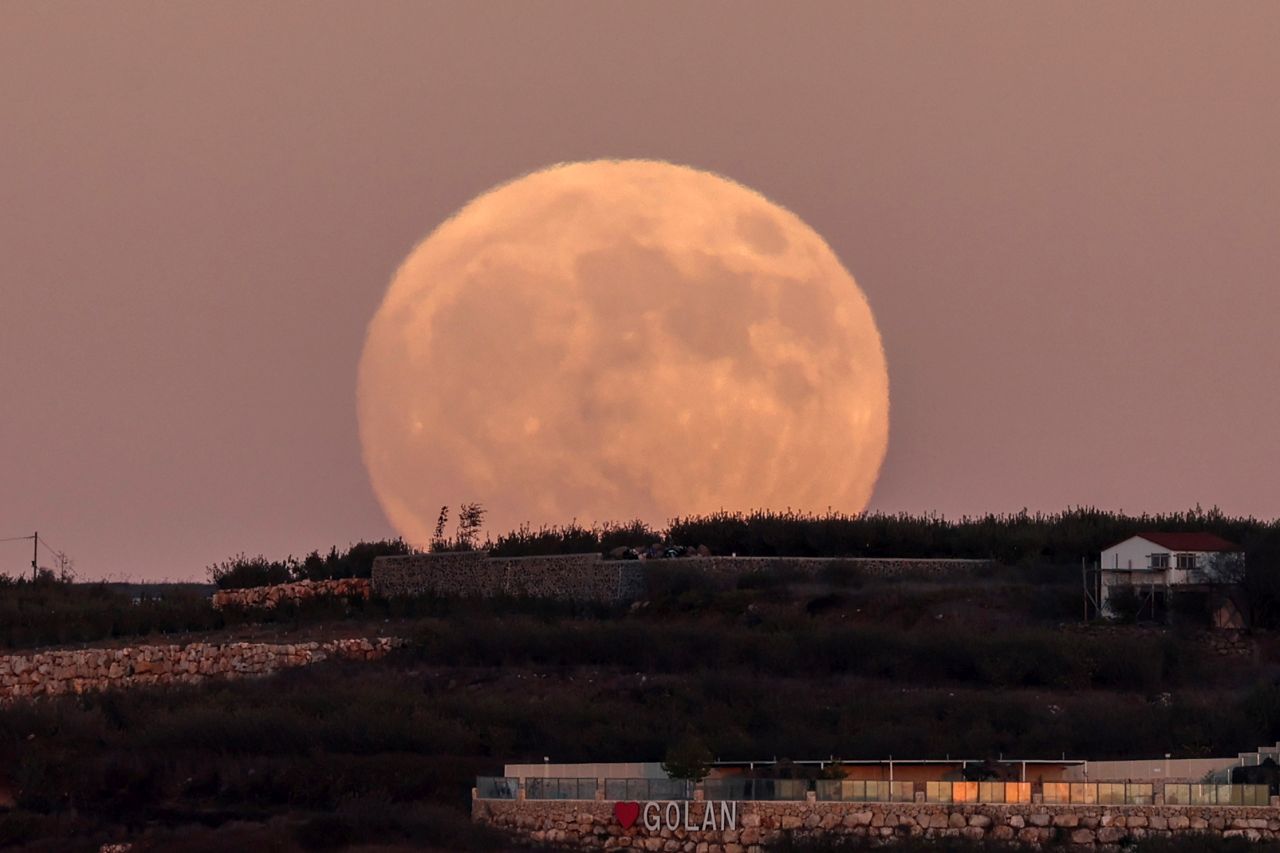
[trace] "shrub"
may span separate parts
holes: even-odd
[[[261,555],[251,558],[241,554],[232,558],[207,567],[208,578],[220,589],[238,589],[272,585],[286,583],[292,580],[299,564],[291,557],[281,561],[269,561]]]

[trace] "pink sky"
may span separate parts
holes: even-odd
[[[789,207],[825,237],[867,293],[884,339],[893,395],[890,447],[872,508],[955,514],[1088,504],[1137,512],[1217,504],[1228,512],[1278,516],[1280,236],[1280,6],[1273,3],[980,4],[914,3],[492,4],[488,3],[7,3],[0,32],[0,538],[39,529],[89,577],[202,578],[205,565],[240,551],[276,556],[391,534],[361,467],[354,402],[356,368],[365,329],[396,266],[415,242],[470,198],[499,182],[549,163],[607,156],[661,158],[726,174]],[[25,546],[0,545],[0,571],[22,571]]]

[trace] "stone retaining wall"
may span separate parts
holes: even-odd
[[[76,693],[120,687],[182,683],[191,684],[211,679],[267,675],[280,669],[311,664],[331,657],[361,660],[379,659],[404,641],[387,637],[343,639],[329,641],[282,644],[237,642],[225,643],[193,643],[185,645],[153,645],[123,648],[35,652],[0,656],[0,703],[18,698]]]
[[[216,610],[230,607],[272,609],[283,603],[291,603],[322,597],[356,597],[369,599],[372,587],[369,580],[360,577],[317,581],[306,580],[297,582],[241,589],[218,590],[212,597],[212,605]]]
[[[697,572],[731,589],[743,575],[770,572],[810,578],[835,578],[841,575],[885,577],[938,577],[972,572],[991,563],[985,560],[858,558],[723,557],[714,556],[656,560],[604,560],[597,553],[513,558],[491,557],[485,552],[444,553],[375,558],[372,574],[373,591],[382,596],[430,594],[444,596],[489,596],[504,595],[615,603],[631,602],[645,596],[645,571],[651,566]]]
[[[1067,843],[1086,849],[1107,849],[1148,837],[1190,833],[1204,833],[1255,840],[1280,838],[1280,807],[1128,806],[963,805],[808,802],[742,802],[737,805],[737,827],[708,830],[663,827],[651,833],[640,819],[625,829],[614,811],[615,803],[602,801],[513,801],[473,799],[473,820],[504,831],[523,843],[598,849],[634,848],[639,850],[693,853],[760,853],[764,846],[786,837],[851,836],[889,841],[909,837],[962,837],[974,840],[1015,841],[1033,845]],[[679,825],[700,826],[704,818],[704,803],[690,802],[687,821],[682,814]]]
[[[382,596],[430,594],[442,596],[487,597],[502,595],[613,603],[631,601],[642,596],[644,588],[642,567],[639,561],[604,561],[599,554],[578,554],[513,558],[488,556],[484,551],[463,553],[441,553],[375,558],[372,574],[373,591]]]

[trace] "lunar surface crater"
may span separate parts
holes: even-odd
[[[865,295],[820,236],[795,215],[748,188],[711,173],[656,161],[595,161],[554,166],[502,185],[473,200],[419,244],[400,267],[368,329],[358,377],[358,414],[364,458],[375,493],[394,527],[414,545],[428,542],[441,505],[475,500],[488,507],[490,530],[567,522],[642,520],[661,524],[676,515],[763,507],[860,512],[871,497],[888,442],[888,377],[881,339]]]

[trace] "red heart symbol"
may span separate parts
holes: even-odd
[[[640,806],[638,802],[616,802],[613,808],[614,815],[624,829],[628,829],[635,823],[639,816],[640,812]]]

